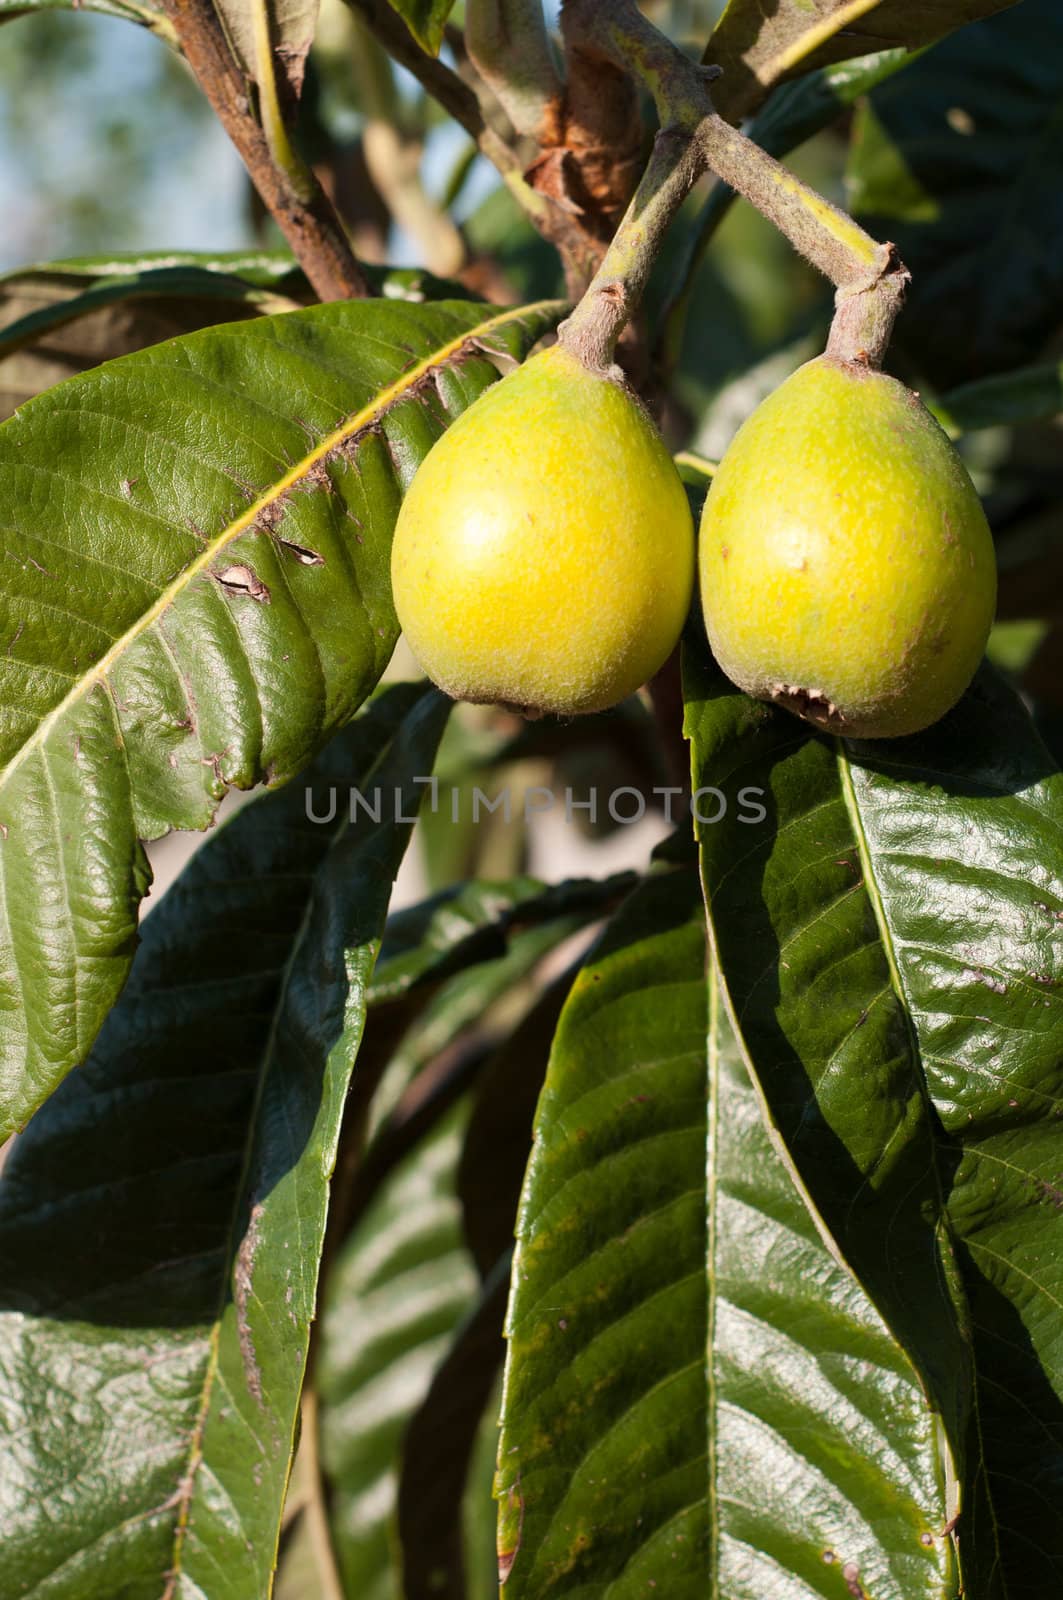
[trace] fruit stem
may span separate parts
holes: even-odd
[[[561,21],[567,40],[577,39],[581,51],[618,64],[638,77],[653,95],[661,126],[651,160],[596,276],[560,335],[562,342],[593,371],[609,370],[618,335],[637,307],[667,228],[697,180],[709,169],[769,219],[840,290],[829,349],[836,358],[879,365],[909,276],[889,244],[879,244],[845,213],[823,198],[716,113],[707,87],[719,71],[693,62],[641,14],[634,0],[567,0]]]

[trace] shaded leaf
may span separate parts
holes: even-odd
[[[458,1174],[466,1240],[482,1274],[486,1277],[498,1259],[512,1248],[523,1175],[531,1149],[533,1121],[557,1023],[574,979],[571,970],[552,982],[520,1024],[486,1062],[479,1075]]]
[[[309,304],[315,297],[293,259],[283,252],[237,252],[215,255],[170,252],[164,254],[82,259],[20,269],[0,279],[0,421],[41,391],[102,362],[196,329]],[[420,301],[462,297],[461,288],[412,270],[363,265],[362,269],[377,292],[389,298]]]
[[[466,1526],[463,1511],[479,1429],[504,1359],[503,1326],[509,1282],[510,1255],[507,1251],[486,1278],[480,1296],[461,1325],[405,1435],[398,1504],[398,1524],[402,1553],[403,1600],[466,1600]],[[494,1505],[488,1490],[487,1507]]]
[[[390,0],[392,7],[402,17],[416,40],[433,55],[437,55],[443,41],[445,24],[455,4],[455,0]]]
[[[354,1600],[406,1600],[397,1565],[393,1560],[399,1475],[405,1431],[447,1353],[451,1337],[477,1296],[478,1278],[463,1241],[454,1179],[468,1103],[455,1108],[390,1174],[349,1235],[331,1273],[326,1292],[317,1377],[321,1406],[323,1464],[329,1480],[332,1532],[347,1594]]]
[[[499,1600],[496,1545],[497,1510],[493,1492],[498,1433],[498,1420],[501,1404],[501,1373],[484,1410],[473,1445],[462,1508],[466,1600]]]
[[[483,1044],[495,1039],[499,1033],[498,1010],[511,1008],[514,1000],[534,982],[535,970],[567,936],[579,930],[586,919],[572,916],[514,933],[504,952],[462,971],[434,986],[415,987],[398,1001],[374,1006],[370,993],[371,1018],[367,1038],[372,1047],[376,1029],[382,1025],[394,1044],[396,1038],[402,1042],[393,1050],[385,1078],[371,1108],[374,1132],[392,1112],[413,1080],[462,1035],[475,1033]]]
[[[68,1600],[107,1595],[139,1600],[210,1594],[213,1600],[262,1600],[269,1592],[290,1462],[339,1127],[364,1018],[365,991],[409,827],[404,824],[316,826],[308,820],[297,788],[253,802],[204,846],[147,923],[133,976],[88,1062],[62,1088],[19,1141],[0,1183],[0,1411],[7,1443],[0,1455],[0,1497],[5,1533],[0,1553],[0,1588],[5,1596],[42,1595]],[[450,704],[435,692],[404,684],[384,695],[322,754],[317,776],[377,775],[416,805],[415,774],[432,759]]]
[[[209,823],[226,788],[287,779],[352,715],[379,677],[397,638],[388,571],[390,537],[403,489],[442,429],[499,375],[485,351],[519,358],[560,313],[554,304],[494,315],[462,302],[419,306],[372,301],[331,305],[192,335],[115,362],[40,396],[0,428],[0,508],[8,555],[0,609],[4,689],[0,712],[0,1136],[23,1121],[88,1049],[128,970],[146,867],[138,839]]]
[[[773,85],[788,76],[830,63],[897,47],[910,49],[931,43],[958,28],[1016,3],[1012,0],[876,0],[781,0],[767,8],[757,0],[730,0],[706,48],[705,60],[722,66],[725,75],[713,90],[713,99],[721,113],[734,122],[748,115],[760,105]]]
[[[918,59],[922,51],[899,47],[836,62],[809,72],[778,87],[752,120],[745,132],[758,144],[780,159],[820,131],[834,123],[864,96]]]
[[[1063,278],[1063,210],[1059,198],[1063,175],[1063,17],[1053,0],[1024,0],[1012,11],[968,29],[926,54],[898,79],[877,88],[857,117],[849,173],[852,208],[869,230],[894,241],[914,277],[896,333],[917,366],[940,389],[1037,359],[1044,339],[1058,327]]]
[[[551,886],[529,876],[498,883],[479,880],[459,885],[390,918],[381,958],[371,989],[372,1003],[396,999],[416,984],[443,979],[461,968],[504,954],[511,934],[518,929],[560,919],[575,918],[575,925],[603,914],[635,885],[636,873],[624,872],[602,879],[569,879]]]
[[[688,719],[698,780],[729,792],[744,784],[763,789],[766,815],[760,826],[739,827],[727,817],[699,831],[712,930],[728,995],[776,1132],[826,1226],[919,1372],[954,1456],[962,1514],[956,1530],[967,1590],[974,1595],[1032,1594],[1063,1574],[1063,1548],[1043,1512],[1063,1482],[1058,1258],[1050,1237],[1055,1185],[1048,1150],[1058,1147],[1057,1114],[1063,1057],[1061,967],[1063,781],[1012,694],[985,673],[949,718],[920,738],[856,746],[814,736],[790,717],[747,700],[687,650]]]
[[[1010,427],[1063,414],[1063,363],[1028,367],[966,384],[947,393],[930,407],[942,426],[954,436],[993,427]]]
[[[261,85],[264,56],[270,77],[278,68],[289,94],[297,99],[301,91],[306,59],[315,33],[321,0],[213,0],[214,9],[221,19],[235,56],[247,78]]]

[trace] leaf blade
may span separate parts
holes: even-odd
[[[774,85],[789,75],[879,50],[926,45],[974,20],[1013,5],[1017,0],[941,0],[931,6],[903,0],[786,0],[768,12],[753,0],[729,0],[706,50],[705,59],[723,66],[724,77],[712,93],[720,111],[734,122],[758,108]]]
[[[0,621],[9,630],[0,709],[0,864],[4,909],[0,958],[0,1128],[17,1128],[85,1051],[128,968],[145,868],[137,841],[176,827],[206,827],[225,788],[290,777],[352,715],[378,678],[397,638],[388,571],[388,546],[403,487],[446,422],[498,376],[484,349],[517,358],[557,316],[559,307],[489,315],[463,302],[416,306],[377,301],[327,307],[215,329],[133,355],[41,396],[0,428],[0,521],[19,530],[17,571],[0,596]],[[116,458],[111,419],[117,415],[124,447]]]
[[[377,829],[317,826],[291,790],[254,803],[208,843],[149,921],[137,972],[92,1058],[20,1140],[0,1187],[0,1244],[5,1264],[0,1339],[5,1425],[37,1448],[6,1452],[0,1482],[7,1534],[0,1562],[4,1591],[70,1597],[103,1591],[137,1597],[210,1593],[222,1600],[258,1600],[269,1591],[315,1295],[328,1186],[344,1100],[361,1034],[365,989],[409,825],[394,820]],[[442,697],[412,685],[384,695],[322,758],[323,772],[377,771],[415,802],[414,773],[433,753],[449,708]],[[70,1405],[48,1414],[40,1395],[73,1371]],[[112,1398],[79,1419],[78,1400],[99,1388]],[[85,1227],[93,1229],[94,1251],[83,1250]]]

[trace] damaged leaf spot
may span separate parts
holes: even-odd
[[[269,604],[271,597],[269,587],[246,565],[232,565],[213,575],[222,587],[233,594],[241,594],[261,604]]]
[[[499,1584],[504,1585],[510,1575],[521,1545],[523,1525],[524,1503],[518,1481],[509,1490],[499,1508],[498,1543],[497,1551]]]
[[[308,566],[321,566],[325,564],[325,558],[319,553],[287,539],[278,538],[278,544],[292,553],[295,558],[300,564]]]
[[[260,1220],[264,1210],[260,1202],[252,1206],[247,1228],[237,1254],[234,1269],[234,1298],[237,1315],[237,1329],[243,1367],[248,1390],[261,1407],[263,1401],[261,1374],[248,1318],[248,1311],[252,1288],[252,1278],[255,1258],[260,1240]]]
[[[842,1576],[846,1583],[850,1595],[856,1600],[869,1600],[867,1593],[860,1580],[857,1565],[853,1562],[847,1562],[842,1569]]]

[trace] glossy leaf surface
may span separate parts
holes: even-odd
[[[402,17],[416,40],[433,55],[437,54],[443,41],[445,25],[450,14],[454,8],[455,0],[390,0],[392,7]]]
[[[507,1596],[637,1596],[654,1587],[672,1596],[718,1595],[733,1600],[891,1593],[954,1600],[960,1590],[949,1540],[938,1538],[948,1507],[937,1419],[928,1411],[916,1373],[849,1270],[823,1242],[821,1228],[773,1145],[728,1021],[705,974],[705,920],[695,873],[684,868],[646,883],[622,909],[578,978],[560,1024],[536,1124],[537,1138],[523,1200],[509,1318],[510,1344],[500,1452],[501,1563]]]
[[[697,775],[726,794],[742,784],[762,788],[766,815],[761,827],[741,827],[725,818],[701,829],[702,862],[716,948],[732,1009],[779,1138],[833,1239],[916,1366],[942,1422],[958,1476],[958,1547],[968,1594],[1023,1595],[1063,1574],[1063,1550],[1042,1510],[1063,1473],[1063,1410],[1059,1396],[1058,1259],[1051,1237],[1063,1036],[1061,945],[1063,780],[1012,694],[986,673],[947,720],[917,739],[848,746],[811,735],[795,720],[740,696],[690,650],[687,665],[688,718]]]

